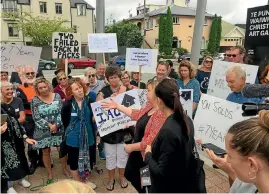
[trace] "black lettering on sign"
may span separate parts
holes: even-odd
[[[215,87],[217,87],[221,89],[226,89],[226,87],[227,85],[225,80],[216,78],[215,81]]]
[[[217,127],[214,127],[209,124],[202,125],[202,123],[198,128],[198,132],[200,132],[200,134],[206,136],[211,139],[218,141],[224,142],[225,138],[225,135],[220,131],[215,128]]]
[[[209,110],[210,108],[210,104],[211,106],[210,102],[209,102],[206,100],[202,100],[202,108],[205,109]]]
[[[221,106],[220,102],[214,102],[214,107],[213,111],[219,114],[220,115],[224,116],[226,118],[233,119],[233,111],[228,110],[227,108],[221,107]]]

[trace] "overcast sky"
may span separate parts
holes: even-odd
[[[213,14],[217,14],[222,16],[224,20],[234,24],[239,23],[246,23],[247,9],[253,7],[265,5],[267,4],[268,0],[207,0],[207,12]],[[129,14],[129,9],[131,12],[134,16],[136,13],[136,8],[140,2],[141,6],[144,1],[142,0],[105,0],[106,12],[106,19],[111,19],[121,20],[125,18],[128,18]],[[165,4],[167,0],[146,0],[146,4]],[[94,7],[96,7],[96,0],[84,0]],[[197,0],[190,0],[189,7],[196,7]]]

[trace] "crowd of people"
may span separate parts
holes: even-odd
[[[48,188],[43,190],[49,192],[54,182],[53,169],[53,160],[51,156],[51,148],[56,147],[59,154],[63,173],[67,178],[72,178],[76,181],[86,183],[94,190],[97,186],[89,180],[89,175],[95,168],[100,175],[103,171],[98,167],[96,153],[105,161],[108,174],[107,190],[112,192],[117,181],[122,188],[128,188],[128,180],[139,193],[146,193],[145,188],[141,186],[140,169],[148,165],[151,177],[151,185],[148,192],[157,193],[164,193],[197,192],[199,185],[195,185],[197,176],[193,171],[198,167],[192,162],[195,157],[193,153],[195,145],[193,120],[202,93],[207,93],[211,73],[214,62],[212,57],[208,56],[204,58],[202,65],[197,68],[189,61],[184,60],[179,64],[178,71],[174,69],[172,61],[159,61],[156,68],[156,75],[146,83],[141,82],[141,77],[138,72],[121,72],[118,67],[107,67],[103,64],[99,64],[96,69],[90,67],[85,69],[83,77],[71,77],[71,69],[66,76],[64,69],[57,69],[52,83],[42,76],[37,76],[36,71],[31,67],[20,68],[17,73],[19,80],[15,83],[9,81],[7,72],[1,72],[1,115],[8,115],[6,120],[1,127],[1,176],[1,192],[16,193],[12,183],[17,180],[24,187],[28,188],[32,184],[23,178],[34,173],[37,167],[44,166],[47,171],[47,182]],[[268,182],[269,172],[269,111],[261,111],[258,117],[243,121],[234,125],[230,128],[226,137],[227,156],[223,158],[218,157],[210,150],[206,150],[210,158],[218,167],[229,175],[231,186],[231,192],[269,192]],[[102,107],[106,109],[116,109],[130,117],[137,124],[100,137],[91,108],[91,103],[115,96],[121,93],[138,88],[147,90],[147,102],[146,106],[138,110],[119,104],[113,100],[103,102]],[[232,92],[226,100],[241,104],[247,102],[263,103],[264,98],[245,98],[241,92],[246,84],[246,72],[238,65],[228,70],[226,74],[226,81]],[[179,89],[193,89],[193,118],[188,117],[184,111],[179,99]],[[225,56],[225,61],[245,64],[245,50],[241,47],[234,47],[227,50]],[[269,64],[255,82],[269,85]],[[24,147],[24,140],[28,145],[27,153],[29,161],[27,159]],[[119,173],[119,181],[115,180],[116,168]],[[66,182],[64,184],[73,185],[77,182]]]

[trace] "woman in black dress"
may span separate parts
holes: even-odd
[[[159,109],[164,113],[167,119],[155,139],[151,146],[147,146],[146,151],[145,161],[149,166],[151,178],[151,186],[149,190],[150,193],[184,193],[191,192],[191,185],[189,171],[192,154],[192,146],[189,144],[194,142],[192,141],[188,141],[193,139],[193,134],[190,134],[189,126],[181,104],[179,100],[179,91],[176,82],[171,79],[164,79],[156,86],[155,92]]]
[[[29,175],[29,168],[26,156],[24,150],[24,144],[23,139],[29,144],[36,144],[36,141],[27,137],[26,133],[20,126],[18,122],[15,118],[15,110],[9,105],[5,104],[1,104],[1,114],[7,114],[7,126],[6,130],[2,130],[1,126],[1,182],[21,180],[21,184],[23,185],[23,181],[25,176]]]

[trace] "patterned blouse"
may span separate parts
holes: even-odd
[[[159,131],[163,125],[166,119],[166,118],[163,112],[159,110],[155,111],[149,120],[146,126],[144,136],[140,144],[141,153],[144,159],[145,154],[145,150],[147,146],[148,145],[152,146],[151,145],[157,135]],[[153,108],[151,104],[149,103],[147,103],[147,104],[143,109],[139,110],[132,110],[131,120],[137,120]]]
[[[200,85],[198,81],[199,80],[197,80],[195,78],[191,79],[186,85],[184,85],[184,81],[180,79],[175,80],[177,81],[177,86],[178,84],[179,89],[193,89],[193,102],[198,103],[199,103],[200,95]]]

